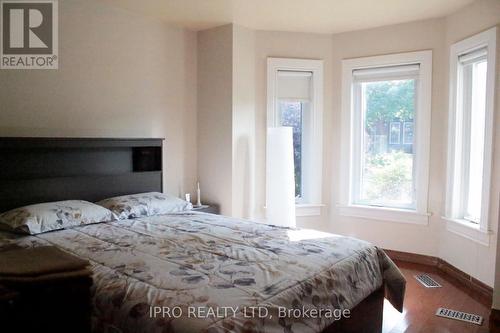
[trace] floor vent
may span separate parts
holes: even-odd
[[[438,308],[437,312],[436,310],[436,315],[442,317],[466,322],[471,323],[478,325],[482,325],[483,321],[483,317],[475,314],[472,314],[445,308]]]
[[[423,285],[428,288],[437,288],[442,287],[440,284],[433,279],[427,274],[419,274],[421,275],[416,275],[415,278]]]

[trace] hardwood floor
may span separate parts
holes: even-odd
[[[492,327],[491,332],[488,326],[490,306],[460,284],[434,267],[418,264],[395,261],[407,279],[404,313],[397,312],[387,301],[384,305],[384,312],[383,333],[415,333],[419,332],[426,333],[463,333],[483,333],[494,332]],[[434,314],[439,307],[443,307],[481,315],[484,319],[484,323],[480,326],[459,321],[438,317]],[[413,276],[421,273],[427,273],[443,286],[441,288],[424,288]]]

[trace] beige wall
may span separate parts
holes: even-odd
[[[233,120],[232,135],[233,157],[232,192],[232,216],[248,218],[254,218],[253,210],[255,195],[255,90],[255,71],[254,67],[255,55],[255,31],[239,26],[233,25],[233,110],[232,114]]]
[[[255,31],[243,27],[230,24],[198,32],[198,59],[199,65],[198,82],[198,162],[199,178],[203,188],[202,197],[219,204],[224,215],[251,218],[254,199],[254,180],[255,132],[254,126],[255,112],[255,75],[254,71]]]
[[[222,214],[231,215],[232,203],[232,131],[233,121],[232,117],[233,101],[233,29],[231,24],[207,30],[198,33],[198,164],[198,174],[202,190],[202,199],[211,201],[220,204]]]
[[[174,195],[193,190],[196,177],[196,34],[179,29],[169,27],[160,21],[149,19],[93,1],[59,1],[59,49],[60,61],[58,70],[0,70],[0,136],[87,136],[110,137],[165,137],[165,189]]]

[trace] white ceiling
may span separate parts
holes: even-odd
[[[330,33],[357,30],[430,18],[441,17],[451,13],[476,0],[99,0],[107,3],[151,16],[158,17],[175,25],[192,30],[201,30],[229,23],[233,23],[259,30],[296,31],[307,32]]]

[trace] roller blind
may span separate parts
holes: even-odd
[[[353,70],[353,77],[354,81],[370,81],[384,79],[394,79],[399,77],[402,78],[414,77],[418,76],[420,68],[420,64],[410,64],[406,65],[389,66],[357,69]]]
[[[312,96],[311,90],[312,82],[312,72],[304,71],[294,71],[278,70],[277,87],[277,97],[280,99],[309,100],[311,100]]]
[[[486,59],[487,55],[487,47],[482,47],[484,48],[477,49],[460,55],[459,58],[459,62],[465,65],[474,62],[484,59]]]

